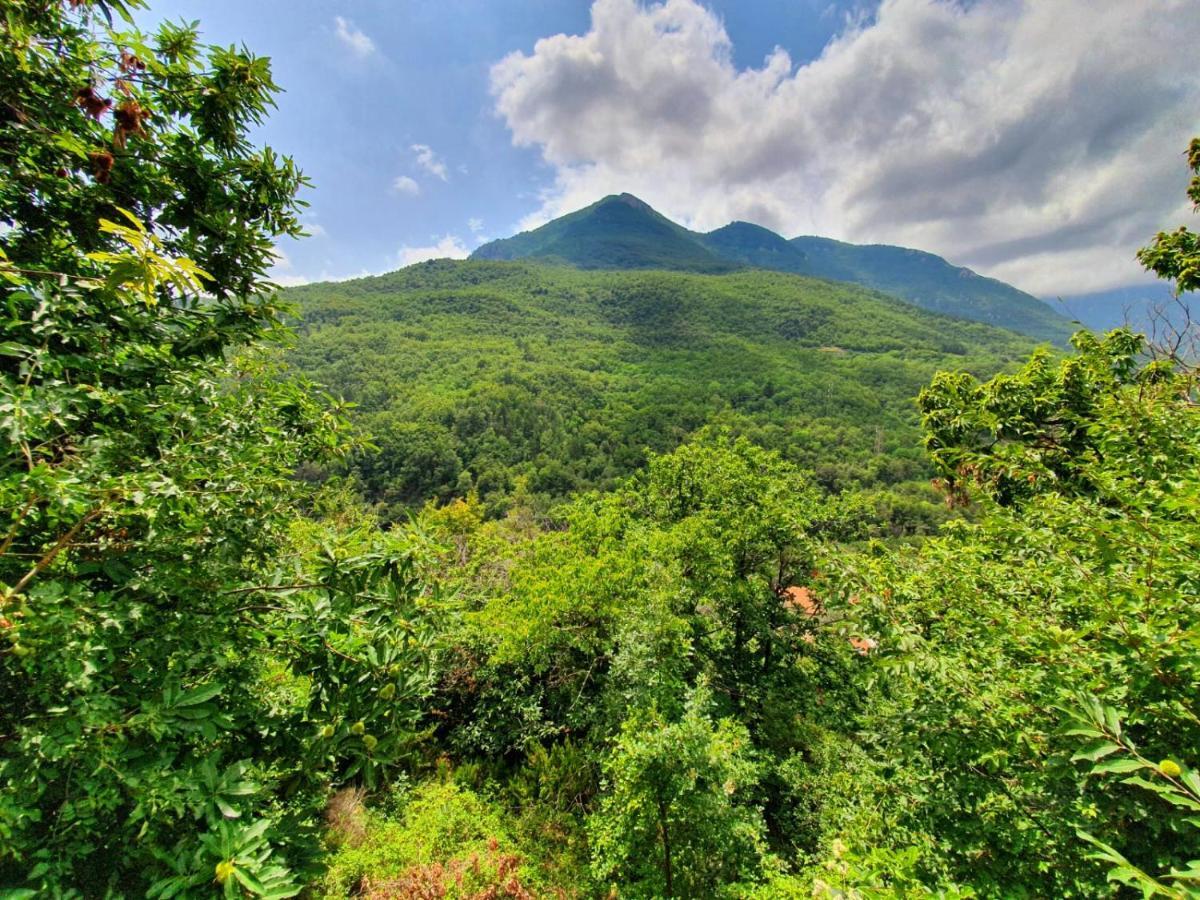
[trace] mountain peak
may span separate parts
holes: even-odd
[[[777,233],[770,230],[763,226],[743,220],[733,220],[726,225],[709,234],[713,234],[720,232],[734,231],[770,235],[776,237],[780,237]]]
[[[604,204],[620,203],[638,210],[651,213],[658,214],[649,204],[632,194],[627,192],[608,195],[596,204],[598,206]]]
[[[760,268],[791,272],[798,274],[808,274],[804,252],[790,243],[780,235],[762,226],[743,221],[735,221],[700,237],[704,244],[721,256]]]
[[[861,284],[926,309],[1007,328],[1041,339],[1064,343],[1072,330],[1071,323],[1038,299],[1002,282],[976,275],[924,251],[885,245],[856,245],[819,237],[800,237],[789,241],[770,229],[745,221],[735,221],[707,234],[694,233],[665,217],[639,198],[627,192],[606,196],[589,206],[544,224],[540,228],[480,246],[472,258],[498,260],[533,259],[585,269],[661,269],[706,273],[724,273],[749,266],[830,280]]]
[[[722,258],[699,241],[693,233],[663,216],[642,200],[628,192],[607,196],[587,207],[554,220],[534,230],[483,245],[472,254],[473,259],[515,259],[530,258],[566,264],[585,269],[661,269],[711,273],[730,271],[741,267],[739,263]]]

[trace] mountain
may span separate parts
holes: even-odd
[[[494,260],[537,259],[571,265],[583,269],[663,269],[711,273],[729,271],[741,267],[736,263],[722,258],[702,245],[691,232],[672,222],[631,194],[610,195],[586,208],[551,221],[537,229],[483,245],[472,254],[472,258]]]
[[[307,374],[357,405],[355,415],[379,450],[356,461],[355,472],[369,497],[398,516],[430,499],[444,500],[473,491],[496,513],[518,491],[549,501],[589,488],[608,489],[644,464],[647,452],[669,451],[705,426],[729,427],[813,470],[826,486],[863,485],[898,495],[885,503],[899,530],[923,527],[944,514],[930,492],[914,397],[939,369],[991,375],[1027,355],[1035,343],[1010,331],[931,313],[861,286],[757,269],[715,275],[668,271],[584,270],[529,261],[444,260],[418,264],[384,276],[288,289],[285,296],[301,313],[292,361]]]
[[[722,258],[754,267],[801,274],[811,274],[806,256],[803,250],[776,233],[761,226],[745,222],[735,222],[699,237],[703,243]]]
[[[909,301],[925,309],[1008,328],[1044,340],[1063,343],[1074,329],[1071,322],[1039,299],[1001,281],[979,275],[968,268],[955,266],[938,256],[922,251],[890,245],[855,245],[821,237],[801,236],[789,242],[804,255],[806,262],[804,273],[817,277],[862,284]]]
[[[588,207],[552,221],[535,230],[485,244],[472,253],[474,259],[503,260],[529,259],[558,263],[585,269],[661,269],[707,273],[719,273],[754,267],[864,285],[929,310],[1007,328],[1040,339],[1064,345],[1075,326],[1042,301],[1007,284],[954,265],[931,253],[885,245],[856,245],[818,237],[797,237],[790,241],[765,227],[738,221],[706,234],[692,232],[674,223],[631,194],[610,195]]]

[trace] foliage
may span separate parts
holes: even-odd
[[[1144,340],[1126,331],[1075,337],[1070,357],[1037,351],[1012,333],[916,311],[865,289],[770,272],[585,271],[519,262],[430,263],[377,279],[299,289],[301,337],[288,370],[266,342],[281,335],[282,308],[263,280],[276,238],[299,233],[296,166],[246,140],[276,91],[267,62],[235,48],[200,48],[195,25],[165,25],[151,38],[134,31],[128,2],[10,4],[0,31],[0,309],[0,637],[0,889],[16,896],[293,897],[308,889],[333,897],[734,896],[1111,896],[1115,886],[1149,896],[1194,897],[1200,878],[1200,783],[1186,755],[1200,743],[1195,687],[1200,681],[1200,425],[1196,371],[1177,358],[1148,362]],[[592,225],[627,230],[604,264],[683,254],[707,271],[714,256],[688,234],[626,196],[516,241],[554,255],[586,247]],[[297,365],[352,396],[378,445],[351,439],[343,408],[293,374]],[[1143,261],[1188,287],[1191,239],[1160,236]],[[746,253],[796,257],[769,236],[735,226],[723,236]],[[964,516],[936,513],[922,477],[932,474]],[[918,413],[929,459],[918,456]]]
[[[1144,797],[1080,783],[1070,759],[1077,747],[1063,735],[1060,709],[1082,691],[1129,709],[1129,739],[1163,757],[1200,739],[1189,686],[1197,683],[1194,602],[1200,534],[1197,469],[1200,434],[1192,376],[1156,365],[1138,369],[1139,340],[1118,331],[1102,341],[1078,338],[1079,355],[1055,367],[1036,356],[1022,372],[978,387],[955,377],[938,379],[923,397],[932,449],[947,478],[982,487],[985,513],[977,525],[960,524],[918,550],[847,558],[838,591],[860,601],[851,614],[881,645],[866,732],[871,752],[921,785],[905,821],[938,839],[955,878],[991,892],[1022,889],[1035,894],[1095,893],[1096,869],[1082,854],[1074,831],[1079,825],[1142,869],[1163,870],[1195,857],[1195,838],[1171,820],[1150,814]]]
[[[1103,473],[1095,464],[1103,442],[1110,438],[1096,422],[1123,387],[1150,382],[1164,374],[1160,368],[1137,370],[1143,340],[1127,331],[1117,330],[1100,339],[1082,332],[1072,340],[1079,354],[1057,364],[1046,354],[1038,352],[1018,374],[998,376],[982,386],[965,373],[940,373],[920,396],[927,452],[941,471],[951,496],[961,497],[963,480],[982,488],[992,499],[1006,506],[1050,490],[1060,494],[1089,496],[1098,490],[1097,477]]]
[[[385,518],[400,519],[432,498],[439,503],[476,491],[491,518],[512,508],[518,481],[523,478],[535,513],[546,516],[554,503],[590,489],[613,490],[653,454],[665,454],[707,426],[728,427],[811,471],[826,488],[872,487],[882,508],[898,511],[887,531],[927,534],[948,517],[939,498],[931,494],[912,398],[940,367],[990,375],[1022,359],[1033,345],[1011,333],[928,314],[855,287],[760,271],[714,276],[659,272],[585,272],[516,263],[443,261],[420,264],[383,277],[288,290],[304,314],[292,358],[298,369],[355,403],[357,420],[379,450],[359,453],[351,464],[369,500],[381,504]]]
[[[717,884],[733,882],[757,873],[764,846],[761,817],[741,797],[752,796],[758,773],[749,752],[749,734],[729,718],[714,723],[708,716],[709,694],[703,687],[691,694],[679,722],[665,722],[655,709],[632,715],[623,725],[618,739],[604,766],[610,789],[589,823],[593,844],[593,864],[599,879],[620,882],[630,896],[705,896]]]
[[[760,878],[759,858],[787,867],[819,852],[829,835],[815,820],[842,821],[826,804],[848,802],[846,785],[833,786],[840,768],[831,761],[803,786],[794,774],[832,742],[820,725],[827,705],[845,717],[857,702],[847,671],[861,660],[838,627],[828,628],[788,602],[788,591],[808,581],[823,543],[854,537],[866,513],[861,503],[826,496],[790,464],[742,439],[715,433],[651,462],[646,472],[610,496],[585,496],[561,512],[566,529],[545,531],[472,515],[466,502],[423,514],[419,523],[455,540],[442,572],[468,601],[460,631],[450,634],[443,679],[433,699],[442,723],[437,738],[460,754],[482,760],[494,776],[519,786],[520,803],[542,808],[541,822],[557,822],[564,844],[578,848],[576,823],[587,822],[594,877],[648,893],[665,891],[664,855],[656,847],[659,812],[677,834],[671,841],[685,862],[672,862],[674,889],[681,897]],[[605,778],[565,774],[554,758],[581,759],[603,767]],[[799,788],[811,819],[792,815]],[[662,810],[644,798],[662,787]],[[696,765],[679,767],[685,743]],[[724,793],[731,777],[738,791]]]
[[[1089,739],[1089,746],[1075,754],[1073,760],[1092,761],[1089,776],[1123,775],[1119,783],[1135,786],[1159,797],[1167,804],[1186,813],[1178,818],[1178,828],[1200,829],[1195,813],[1200,812],[1200,776],[1191,768],[1184,769],[1174,759],[1164,758],[1156,764],[1143,756],[1123,730],[1121,713],[1091,697],[1083,697],[1079,708],[1066,710],[1076,725],[1067,733]],[[1173,869],[1158,879],[1135,866],[1118,851],[1085,831],[1080,831],[1078,836],[1098,848],[1091,858],[1110,864],[1108,879],[1141,891],[1145,897],[1200,897],[1200,859],[1189,860],[1184,869]]]
[[[1163,279],[1174,282],[1176,295],[1200,289],[1200,237],[1183,226],[1172,232],[1160,232],[1149,246],[1139,251],[1138,258],[1147,269]],[[1190,143],[1187,153],[1188,166],[1193,174],[1187,192],[1194,205],[1200,206],[1200,137]]]
[[[333,459],[347,438],[340,411],[309,385],[283,378],[276,360],[258,346],[278,329],[279,306],[262,281],[276,238],[298,233],[296,191],[304,181],[290,161],[250,146],[244,131],[262,118],[275,91],[267,61],[232,48],[200,48],[195,26],[163,25],[153,38],[114,27],[135,3],[29,4],[6,6],[0,33],[0,217],[12,225],[0,235],[0,425],[7,439],[0,465],[0,672],[6,700],[0,717],[0,886],[58,896],[295,894],[319,848],[314,825],[331,779],[385,775],[410,753],[429,662],[420,583],[408,545],[380,534],[316,542],[288,536],[304,488],[292,475],[307,460]]]
[[[322,895],[332,898],[354,895],[376,898],[414,898],[431,896],[451,898],[531,898],[547,888],[541,874],[524,861],[500,810],[473,792],[452,782],[428,781],[404,800],[401,814],[397,819],[371,818],[362,839],[337,851],[329,861],[329,868],[321,884]]]

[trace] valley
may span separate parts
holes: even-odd
[[[173,0],[10,1],[0,19],[0,702],[0,898],[174,900],[810,900],[1200,899],[1200,337],[1185,308],[1200,285],[1200,236],[1177,220],[1200,206],[1200,139],[1185,136],[1200,88],[1186,63],[1200,20],[1187,4],[899,0],[863,5],[604,0],[583,4],[339,4]],[[1148,296],[1172,303],[1177,332],[1121,327],[1116,307]],[[1084,327],[1027,291],[1069,289]]]

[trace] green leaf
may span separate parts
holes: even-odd
[[[1082,761],[1095,761],[1120,750],[1120,746],[1109,741],[1102,741],[1085,750],[1081,750],[1071,757],[1071,762]]]
[[[1135,758],[1127,757],[1100,762],[1091,768],[1091,774],[1125,773],[1151,767]]]
[[[187,691],[179,696],[174,703],[174,707],[187,707],[203,703],[219,695],[223,689],[223,685],[214,683]]]
[[[1141,787],[1156,794],[1166,801],[1179,808],[1189,809],[1195,811],[1200,811],[1200,803],[1179,791],[1173,785],[1153,782],[1139,776],[1135,776],[1122,779],[1122,783]]]
[[[214,801],[224,818],[229,819],[235,819],[240,818],[241,813],[218,796]]]
[[[1200,860],[1190,860],[1183,869],[1172,869],[1165,878],[1177,880],[1191,880],[1200,881]]]

